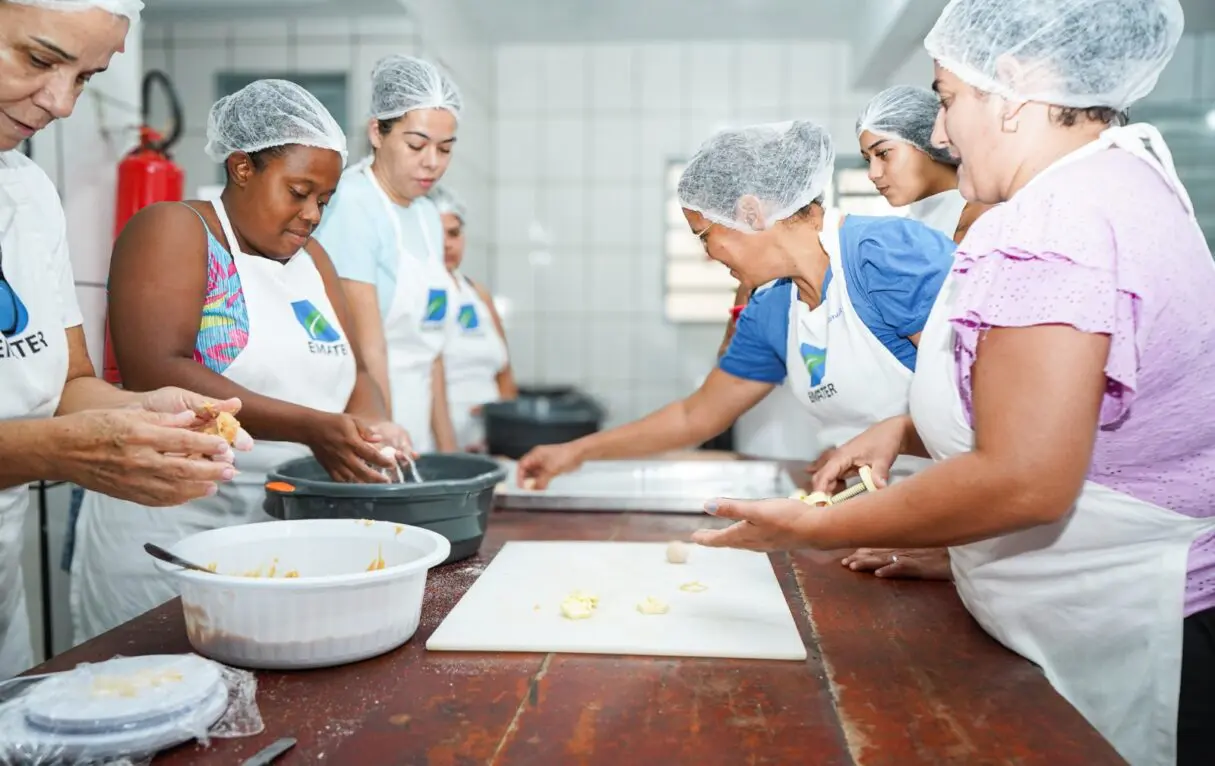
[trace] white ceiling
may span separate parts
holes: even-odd
[[[145,0],[145,18],[151,21],[170,21],[204,19],[210,21],[238,21],[242,18],[277,16],[323,15],[330,16],[388,15],[405,12],[403,0]]]
[[[496,42],[619,41],[684,39],[768,39],[784,38],[813,39],[848,37],[855,27],[855,8],[863,7],[863,3],[838,0],[453,0],[482,31],[483,36]]]
[[[496,43],[537,42],[588,42],[697,39],[851,39],[863,33],[867,3],[860,0],[629,0],[443,0],[455,6],[485,41]],[[402,13],[411,0],[146,0],[149,20],[218,19],[282,14],[301,15],[363,15]],[[1186,30],[1191,33],[1215,32],[1215,0],[1180,0],[1186,12]]]

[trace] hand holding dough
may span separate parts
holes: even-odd
[[[682,564],[687,562],[689,554],[687,544],[680,541],[673,541],[668,544],[666,551],[666,558],[669,563],[676,564]]]

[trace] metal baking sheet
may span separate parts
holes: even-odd
[[[702,513],[705,500],[722,496],[743,499],[755,499],[788,496],[796,487],[781,463],[765,461],[698,461],[591,461],[573,473],[557,477],[545,491],[527,490],[517,486],[515,463],[507,465],[507,477],[496,493],[497,507],[522,510],[606,511],[611,512],[638,511],[673,513]]]

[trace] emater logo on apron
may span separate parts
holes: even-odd
[[[422,324],[423,329],[434,329],[440,327],[447,316],[448,306],[448,297],[446,289],[438,288],[430,288],[428,294],[426,308]]]
[[[480,329],[479,317],[474,304],[465,304],[460,307],[457,317],[457,321],[464,332],[469,333],[474,333]]]
[[[23,336],[29,325],[29,313],[24,303],[4,276],[2,263],[0,263],[0,335],[4,339],[0,343],[0,358],[25,358],[38,353],[48,346],[42,330]]]
[[[344,356],[349,354],[349,346],[342,340],[342,336],[337,330],[309,300],[300,300],[291,304],[295,315],[310,339],[309,346],[311,353],[321,355]]]
[[[814,390],[822,383],[826,369],[826,350],[806,343],[800,343],[800,350],[809,378],[810,387],[809,398],[810,402],[814,403],[833,396],[836,392],[833,384],[829,384],[820,390]]]

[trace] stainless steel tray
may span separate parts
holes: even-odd
[[[759,461],[591,461],[574,473],[558,477],[543,491],[525,490],[517,486],[515,463],[506,464],[507,477],[496,493],[496,502],[500,508],[527,510],[605,511],[610,512],[637,511],[672,513],[702,513],[704,502],[715,497],[750,499],[788,496],[796,487],[784,468],[779,462]]]

